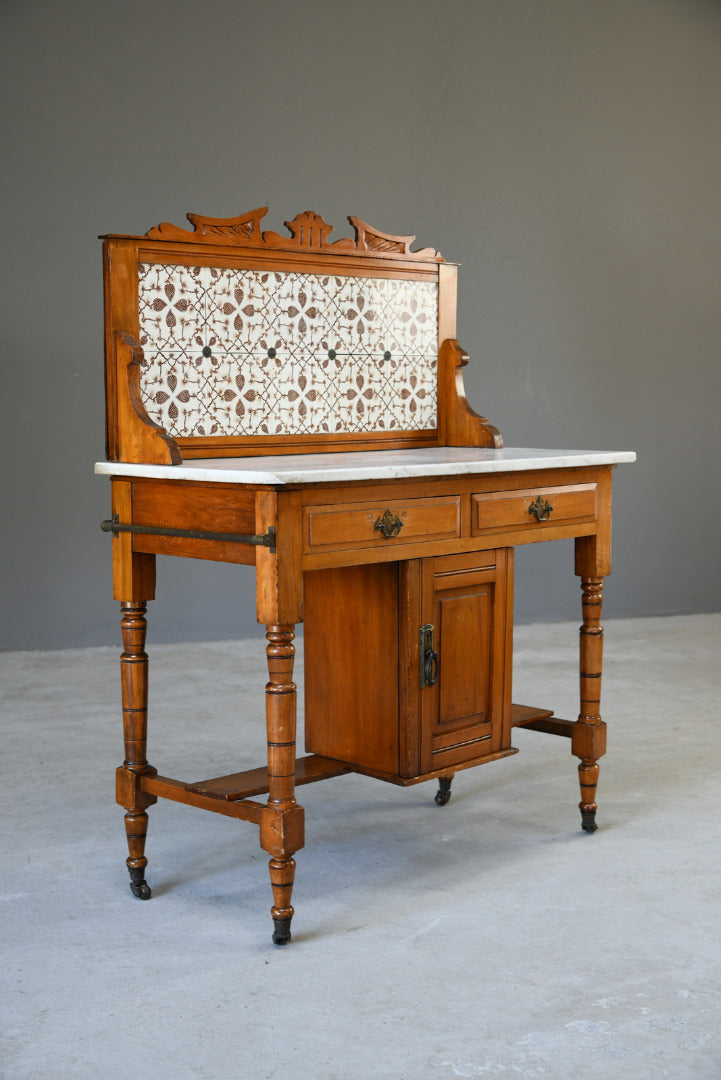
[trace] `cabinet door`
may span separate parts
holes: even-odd
[[[512,549],[500,550],[422,560],[421,579],[421,613],[424,625],[433,626],[433,645],[438,658],[425,665],[423,656],[419,655],[420,713],[420,772],[426,773],[497,754],[510,746],[510,685],[512,641]]]
[[[306,751],[346,762],[364,772],[403,783],[477,759],[491,758],[510,747],[510,704],[512,605],[512,548],[493,551],[310,571],[305,574],[305,739]],[[433,646],[438,657],[427,666],[433,685],[424,685],[424,659],[420,631],[423,626],[433,626]]]

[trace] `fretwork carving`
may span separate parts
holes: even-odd
[[[260,228],[260,222],[267,212],[267,206],[250,211],[237,217],[225,218],[217,218],[188,213],[187,218],[193,225],[194,231],[184,229],[171,223],[163,223],[150,229],[145,235],[151,239],[192,241],[206,243],[236,244],[246,246],[262,246],[262,236]]]
[[[237,217],[216,218],[190,213],[186,216],[193,226],[192,231],[169,223],[163,223],[150,229],[146,234],[147,238],[208,244],[218,243],[263,249],[314,252],[328,251],[337,254],[344,254],[443,262],[442,256],[432,248],[410,251],[416,236],[387,234],[354,216],[347,217],[355,232],[355,239],[343,238],[333,241],[327,240],[334,226],[326,222],[322,216],[311,210],[304,211],[284,223],[290,234],[285,236],[272,231],[261,231],[260,223],[267,213],[268,207],[260,207]]]

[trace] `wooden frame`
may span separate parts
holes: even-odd
[[[412,252],[413,236],[395,236],[377,231],[355,217],[349,217],[357,237],[328,242],[331,226],[309,210],[287,223],[291,238],[259,230],[265,208],[229,219],[206,218],[189,213],[194,232],[166,224],[155,227],[143,237],[107,235],[104,240],[106,384],[106,452],[109,461],[179,464],[183,459],[240,456],[454,445],[503,446],[500,433],[470,408],[464,394],[462,370],[469,358],[455,340],[457,269],[430,248]],[[443,343],[439,353],[437,429],[428,431],[344,433],[295,436],[197,436],[174,439],[150,419],[140,397],[140,368],[142,361],[138,304],[138,267],[142,262],[186,266],[201,265],[292,273],[300,270],[346,276],[406,278],[437,283],[439,341]]]

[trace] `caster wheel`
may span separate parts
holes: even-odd
[[[435,801],[436,805],[441,806],[447,805],[451,797],[451,789],[452,777],[441,777],[439,780],[439,788],[435,796]]]
[[[291,923],[291,919],[274,919],[274,931],[272,937],[273,943],[278,946],[286,945],[290,942],[292,937],[290,927]]]
[[[130,885],[130,889],[134,897],[143,900],[149,900],[152,895],[151,889],[144,878],[142,869],[130,869],[131,878]]]

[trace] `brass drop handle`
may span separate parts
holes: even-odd
[[[404,523],[402,519],[399,515],[393,515],[389,509],[386,509],[383,514],[376,519],[374,526],[374,531],[380,531],[385,539],[389,539],[398,536]]]
[[[428,686],[432,687],[437,683],[439,675],[439,659],[438,654],[434,647],[434,625],[425,623],[420,629],[420,682],[421,688]]]
[[[538,522],[548,520],[554,508],[543,496],[539,495],[530,505],[528,509],[529,514],[533,515]]]

